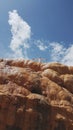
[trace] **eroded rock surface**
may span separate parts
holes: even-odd
[[[73,130],[73,67],[69,67],[61,64],[59,63],[50,63],[52,64],[46,63],[41,63],[28,60],[8,60],[0,59],[0,130]]]

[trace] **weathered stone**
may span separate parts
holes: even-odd
[[[59,63],[54,63],[48,64],[50,63],[44,63],[36,62],[28,60],[15,60],[1,59],[0,62],[0,130],[73,130],[73,67],[71,67],[65,66]]]

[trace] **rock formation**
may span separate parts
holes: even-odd
[[[73,67],[66,66],[59,63],[43,63],[27,60],[8,60],[0,59],[0,130],[73,130]]]

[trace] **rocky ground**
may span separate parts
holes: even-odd
[[[43,63],[27,60],[8,60],[0,59],[0,130],[73,130],[73,67],[66,66],[59,63]]]

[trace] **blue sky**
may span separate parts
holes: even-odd
[[[56,62],[56,61],[64,63],[69,65],[73,65],[73,1],[71,0],[26,0],[21,0],[17,1],[13,0],[5,0],[7,1],[2,0],[0,3],[0,17],[1,15],[0,22],[0,57],[9,58],[29,58],[27,59],[37,58],[41,57],[46,59],[47,61],[52,62]]]

